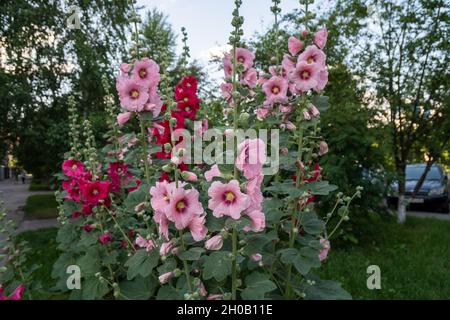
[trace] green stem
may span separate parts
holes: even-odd
[[[133,244],[120,225],[115,218],[111,211],[107,209],[108,214],[109,213],[115,224],[118,228],[133,250],[136,251],[136,250]]]
[[[187,286],[188,284],[189,293],[193,293],[192,286],[190,278],[190,273],[188,264],[186,260],[183,260],[183,264],[186,278]],[[180,229],[179,234],[181,241],[181,246],[183,251],[185,251],[185,245],[183,237],[183,231],[181,230]]]
[[[141,141],[143,150],[142,155],[145,167],[145,171],[146,181],[149,186],[150,184],[150,174],[148,160],[148,147],[146,131],[144,120],[141,117],[140,119],[141,137]]]
[[[236,300],[237,299],[236,295],[237,287],[237,232],[235,228],[233,228],[232,239],[232,254],[233,258],[232,263],[232,300]]]

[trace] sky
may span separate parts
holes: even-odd
[[[191,50],[191,57],[205,63],[209,61],[211,52],[215,53],[227,44],[229,35],[232,28],[231,25],[232,13],[234,6],[234,0],[138,0],[138,6],[145,6],[144,10],[149,9],[156,8],[168,15],[168,20],[179,35],[182,26],[187,29],[189,39],[188,44]],[[244,37],[248,38],[256,32],[262,32],[272,25],[274,20],[270,10],[271,0],[244,0],[241,8],[240,13],[245,18],[244,27]],[[289,12],[299,7],[299,0],[281,0],[282,14]],[[181,50],[181,37],[178,37],[178,50]]]

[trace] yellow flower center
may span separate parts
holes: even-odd
[[[312,64],[314,61],[313,57],[309,57],[307,60],[308,65],[309,64]]]
[[[93,195],[97,195],[99,193],[97,189],[94,189],[92,192]]]
[[[226,200],[226,201],[231,202],[235,199],[235,195],[231,192],[226,192],[225,196]]]
[[[239,64],[240,63],[244,63],[245,62],[244,58],[240,57],[238,59]]]
[[[181,210],[183,210],[186,206],[185,202],[183,201],[179,201],[176,205],[176,209]]]
[[[188,97],[186,97],[182,100],[184,100],[184,102],[188,102],[189,101]]]
[[[138,98],[139,96],[139,91],[135,89],[134,88],[131,92],[131,97],[134,98]]]
[[[277,94],[280,92],[280,88],[276,86],[272,88],[272,93]]]
[[[77,170],[77,165],[74,164],[72,167],[72,170]]]
[[[145,77],[147,73],[146,73],[145,69],[141,69],[139,72],[139,76],[142,78],[144,78]]]
[[[302,78],[305,79],[309,78],[310,76],[310,72],[306,71],[303,71],[302,74]]]

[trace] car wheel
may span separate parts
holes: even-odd
[[[439,210],[443,213],[449,213],[450,209],[449,211],[449,198],[447,198],[443,203],[441,206],[441,210]]]

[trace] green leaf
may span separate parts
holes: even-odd
[[[312,101],[313,104],[322,112],[326,111],[329,107],[329,97],[325,96],[315,96]]]
[[[351,300],[352,298],[348,292],[342,288],[341,284],[337,282],[328,280],[324,280],[313,278],[315,285],[310,285],[306,283],[302,286],[302,291],[306,294],[305,299],[310,300]]]
[[[338,189],[338,187],[334,185],[330,185],[328,181],[315,181],[309,183],[304,186],[304,188],[309,189],[312,194],[317,195],[328,195],[329,193]]]
[[[185,251],[183,251],[177,254],[178,258],[179,258],[182,260],[191,261],[195,261],[200,259],[202,253],[205,252],[205,249],[199,247],[195,247]]]
[[[148,185],[144,184],[142,184],[138,189],[128,194],[128,195],[124,202],[125,206],[129,212],[134,212],[134,208],[139,204],[145,201],[148,195],[148,191],[149,189]]]
[[[300,251],[294,248],[280,250],[279,252],[281,255],[281,261],[285,264],[292,264],[299,273],[303,275],[307,275],[311,269],[311,268],[320,266],[320,261],[318,255],[318,251],[308,247],[304,247],[300,249]]]
[[[158,285],[158,280],[153,276],[151,276],[144,278],[138,275],[135,279],[131,280],[132,281],[127,280],[120,282],[119,287],[122,294],[121,299],[140,300],[147,300],[154,294],[155,290]]]
[[[159,259],[159,254],[158,250],[153,250],[149,252],[143,249],[136,252],[125,264],[126,267],[128,267],[127,275],[127,279],[130,280],[134,279],[137,275],[141,275],[142,277],[146,277],[150,275],[153,269],[157,266]]]
[[[277,288],[273,282],[269,280],[268,276],[265,275],[258,272],[254,272],[246,277],[245,280],[246,287],[243,291],[241,295],[244,300],[265,300],[265,294],[274,290]]]
[[[156,299],[159,300],[179,300],[183,298],[179,292],[174,288],[172,286],[166,285],[167,286],[162,286],[159,290]]]
[[[302,215],[301,224],[305,232],[309,234],[316,235],[320,234],[324,229],[325,227],[325,222],[322,220],[318,219],[317,215],[315,213],[311,212],[304,212]]]
[[[84,300],[94,300],[103,298],[109,291],[108,287],[106,283],[101,283],[98,278],[94,277],[88,277],[82,284],[82,291],[81,298]]]
[[[257,234],[255,235],[251,235],[250,237],[246,238],[246,242],[247,244],[244,249],[244,251],[246,255],[250,255],[256,253],[260,253],[264,246],[269,243],[272,240],[269,238],[264,234]]]
[[[203,276],[205,280],[208,280],[214,278],[219,282],[225,280],[227,276],[231,274],[232,267],[232,263],[230,255],[230,252],[224,251],[215,252],[208,256],[203,266]]]

